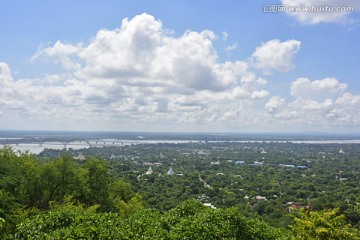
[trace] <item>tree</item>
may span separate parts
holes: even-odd
[[[287,239],[288,235],[287,231],[271,227],[265,223],[258,220],[250,220],[241,215],[235,208],[221,209],[214,209],[204,206],[201,202],[194,200],[189,200],[179,205],[175,208],[162,214],[158,210],[152,209],[145,209],[125,219],[116,213],[96,213],[95,207],[85,208],[81,206],[66,205],[46,213],[31,217],[17,226],[15,237],[17,239],[211,239],[227,239],[256,240]]]
[[[2,232],[10,231],[13,227],[16,221],[14,215],[20,208],[16,198],[16,188],[18,181],[18,170],[17,166],[19,161],[19,158],[13,151],[10,147],[3,147],[0,151],[0,231],[1,229],[0,236],[1,238]]]
[[[86,162],[84,168],[86,171],[85,179],[86,177],[86,190],[83,201],[88,206],[99,204],[102,211],[107,211],[111,209],[110,194],[111,177],[109,173],[109,169],[108,162],[102,160],[97,158],[92,158]]]
[[[352,228],[351,225],[346,222],[346,218],[343,214],[339,215],[338,214],[339,209],[333,209],[331,210],[325,209],[319,212],[315,211],[307,211],[306,209],[302,209],[299,213],[299,217],[295,217],[295,224],[290,226],[290,227],[294,234],[297,239],[321,239],[328,240],[332,239],[343,240],[360,239],[360,232],[356,228]]]

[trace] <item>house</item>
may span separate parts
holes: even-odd
[[[278,165],[282,167],[295,168],[295,165],[281,164]]]
[[[210,208],[216,209],[216,207],[210,203],[203,203],[204,206],[212,207]]]
[[[237,161],[236,160],[235,165],[242,165],[246,163],[243,161]]]
[[[211,165],[220,165],[220,162],[218,161],[216,162],[210,162]]]
[[[204,194],[202,194],[202,195],[197,197],[197,200],[202,201],[209,201],[210,199],[210,197]]]
[[[253,197],[257,200],[263,200],[267,201],[267,198],[262,196],[258,196],[260,195]]]

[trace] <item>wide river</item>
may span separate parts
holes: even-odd
[[[46,149],[73,149],[82,149],[92,147],[115,146],[119,147],[132,145],[143,144],[171,143],[173,144],[188,143],[193,142],[194,144],[202,141],[178,140],[130,140],[108,139],[98,139],[100,140],[82,141],[74,141],[65,143],[59,142],[46,142],[40,143],[36,142],[32,143],[28,143],[10,144],[10,145],[14,150],[27,151],[32,153],[37,154]],[[233,143],[260,143],[264,142],[268,143],[272,142],[285,143],[287,142],[299,144],[360,144],[360,139],[355,139],[351,140],[306,140],[272,141],[251,140],[231,141],[227,141]],[[215,142],[219,142],[219,141],[214,141],[209,141],[209,143]],[[0,148],[5,145],[0,144]],[[220,141],[221,143],[226,141]]]

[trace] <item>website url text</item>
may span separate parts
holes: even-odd
[[[332,13],[343,13],[354,12],[355,8],[354,6],[330,6],[326,5],[316,6],[294,6],[279,4],[263,4],[262,7],[262,12],[265,13],[274,13],[291,12],[295,13],[300,12],[308,12],[321,13],[325,12]]]

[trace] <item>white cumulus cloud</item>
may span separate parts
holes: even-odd
[[[40,47],[33,57],[32,56],[31,60],[34,61],[43,56],[48,56],[52,58],[56,61],[60,63],[65,69],[70,70],[76,69],[80,68],[80,64],[75,62],[72,58],[72,57],[80,52],[82,43],[77,44],[79,45],[65,44],[59,41],[58,41],[51,47]]]
[[[279,96],[275,96],[271,97],[269,101],[265,104],[265,108],[267,111],[267,112],[271,113],[275,111],[280,107],[282,106],[285,101],[285,99]]]
[[[252,55],[252,61],[255,67],[264,70],[265,73],[271,73],[272,70],[282,71],[283,72],[291,70],[294,67],[293,62],[294,57],[300,49],[301,42],[296,40],[290,40],[282,42],[278,39],[274,39],[264,43],[259,47],[257,48]]]
[[[277,123],[286,126],[297,126],[303,129],[323,129],[325,130],[332,129],[336,131],[340,131],[351,127],[357,126],[360,122],[360,95],[354,95],[346,91],[347,85],[339,81],[335,78],[327,78],[312,81],[307,78],[299,78],[292,82],[290,92],[295,99],[286,102],[281,97],[277,96],[271,98],[265,106],[266,110],[271,113]]]
[[[323,78],[325,79],[311,81],[310,79],[306,78],[297,78],[291,85],[291,92],[292,96],[296,97],[307,98],[323,98],[329,95],[337,95],[342,93],[346,90],[347,86],[345,83],[341,83],[335,78]]]
[[[110,129],[115,125],[117,129],[134,124],[146,127],[150,124],[162,126],[166,123],[173,126],[192,124],[206,128],[209,124],[215,126],[225,120],[236,126],[239,122],[252,121],[250,117],[243,119],[243,111],[249,113],[254,101],[260,104],[270,93],[266,90],[267,80],[259,77],[249,69],[249,63],[241,60],[220,62],[213,43],[217,40],[216,34],[210,30],[196,31],[189,30],[178,36],[173,36],[172,31],[164,28],[161,21],[145,13],[130,19],[124,19],[118,29],[101,29],[86,43],[65,43],[60,40],[51,45],[39,48],[32,58],[33,61],[48,59],[64,68],[64,73],[50,74],[44,73],[44,77],[33,79],[13,79],[10,69],[6,63],[1,63],[0,84],[1,88],[0,95],[2,117],[3,121],[10,116],[9,109],[22,109],[16,114],[26,122],[31,121],[27,124],[45,123],[61,126],[72,124],[83,127],[100,126],[99,122],[112,123],[105,125]]]

